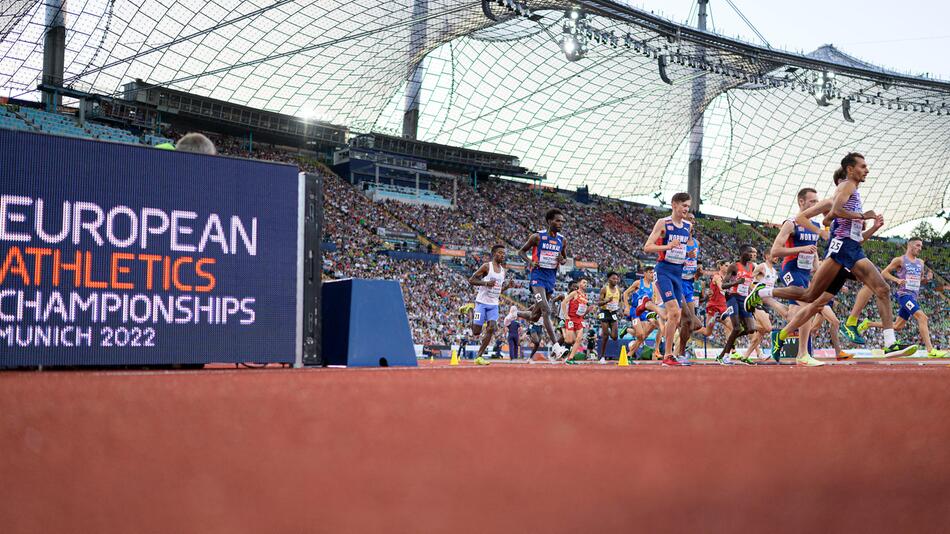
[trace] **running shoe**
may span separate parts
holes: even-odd
[[[776,363],[780,363],[781,355],[781,350],[786,342],[780,338],[780,331],[773,330],[770,335],[771,345],[770,352],[772,359],[774,359]]]
[[[662,361],[662,365],[665,366],[682,366],[683,364],[678,361],[678,360],[671,356],[665,356]]]
[[[935,348],[928,352],[927,356],[930,358],[943,358],[947,357],[947,351],[942,351]]]
[[[646,316],[645,316],[647,320],[653,320],[657,318],[658,316],[656,312],[651,312],[647,313]]]
[[[846,351],[839,351],[836,355],[836,360],[838,361],[849,360],[854,358],[854,354]]]
[[[570,365],[579,365],[579,363],[573,359],[569,359],[565,361],[565,364]]]
[[[752,288],[749,294],[744,301],[744,306],[747,312],[752,312],[754,309],[762,304],[762,299],[759,295],[759,292],[768,286],[762,283],[757,283]]]
[[[862,334],[868,330],[870,326],[870,320],[868,319],[864,319],[858,326],[857,328],[858,332]]]
[[[721,354],[720,355],[716,357],[716,361],[721,365],[735,365],[735,364],[728,354],[725,355]]]
[[[884,357],[887,358],[904,357],[913,355],[918,350],[918,345],[895,342],[884,349]]]
[[[559,343],[555,343],[551,349],[551,353],[554,360],[558,360],[567,353],[568,347],[564,346]]]
[[[799,366],[814,367],[823,366],[826,364],[812,357],[809,353],[804,356],[800,357],[796,357],[796,365]]]
[[[839,327],[840,332],[843,334],[853,343],[861,345],[864,345],[866,342],[856,326],[849,326],[845,323],[841,323]]]
[[[628,326],[623,326],[618,332],[618,339],[622,339],[626,334],[628,329]]]
[[[746,365],[751,366],[755,365],[755,363],[751,358],[743,356],[739,352],[734,352],[730,357],[732,361],[737,362],[742,365]]]
[[[687,356],[683,355],[685,356],[676,356],[675,358],[679,363],[680,365],[685,366],[691,366],[692,364]]]
[[[474,361],[475,365],[489,365],[492,363],[491,362],[484,358],[480,356],[476,357]]]

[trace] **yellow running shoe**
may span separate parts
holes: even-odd
[[[869,329],[869,325],[870,323],[869,319],[864,319],[858,326],[857,328],[859,333],[863,334],[865,332]]]
[[[935,348],[934,348],[926,355],[930,358],[943,358],[947,357],[947,351],[942,351]]]
[[[486,359],[482,357],[477,357],[474,361],[475,365],[489,365],[492,363]]]
[[[801,366],[814,367],[823,366],[826,364],[812,357],[809,353],[804,356],[800,357],[796,357],[796,365]]]

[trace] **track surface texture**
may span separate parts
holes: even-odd
[[[950,522],[950,366],[939,365],[728,368],[703,365],[685,369],[655,367],[493,365],[483,368],[428,366],[417,369],[208,370],[188,372],[0,372],[0,530],[5,533],[111,533],[502,532],[945,532]]]

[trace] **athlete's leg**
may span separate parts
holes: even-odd
[[[927,352],[931,352],[934,348],[931,341],[929,330],[929,326],[928,317],[922,310],[918,309],[913,315],[917,322],[919,331]],[[899,318],[897,323],[901,322],[903,318]],[[895,324],[895,331],[897,328],[897,324]]]
[[[477,353],[476,357],[482,357],[487,347],[491,342],[494,336],[496,321],[490,320],[485,323],[485,327],[481,339],[481,343]]]
[[[886,332],[893,329],[893,313],[890,296],[890,289],[877,267],[867,258],[861,258],[853,265],[852,272],[857,279],[872,291],[877,303],[882,325]],[[888,334],[885,332],[885,345],[889,345],[895,341],[892,339],[888,339]]]
[[[856,326],[859,318],[873,295],[873,294],[870,288],[866,286],[862,286],[857,295],[854,304],[846,321],[846,325],[851,326]]]
[[[742,306],[740,298],[731,298],[728,305],[734,308],[729,317],[731,328],[721,354],[725,356],[730,354],[734,348],[736,340],[740,336],[748,335],[751,331],[752,327],[747,330],[743,327],[744,322],[740,322],[739,312],[737,306]]]
[[[547,291],[544,287],[534,286],[530,288],[535,302],[532,315],[531,320],[535,321],[539,318],[543,318],[543,326],[548,337],[552,343],[557,343],[558,339],[553,326],[550,315],[550,307],[547,295]]]
[[[840,325],[840,321],[835,314],[833,309],[826,305],[822,305],[819,316],[829,323],[830,335],[831,340],[836,356],[840,354],[842,350],[838,333]],[[826,293],[822,297],[821,301],[828,297],[829,300],[835,296]]]
[[[532,350],[528,358],[529,359],[533,359],[533,358],[539,349],[542,341],[540,334],[536,333],[532,333],[530,336],[533,345]]]
[[[797,354],[798,357],[802,358],[808,354],[808,341],[813,332],[817,332],[818,327],[817,325],[821,323],[814,323],[811,321],[806,321],[798,330],[798,334],[799,344]],[[796,304],[790,305],[788,309],[788,317],[790,318],[795,316],[807,303],[796,302]]]
[[[788,314],[788,307],[777,300],[777,299],[769,297],[770,298],[763,298],[763,303],[770,307],[774,311],[779,315],[782,319],[787,320]]]
[[[607,337],[611,334],[610,327],[609,323],[605,322],[600,322],[600,337],[598,351],[598,356],[601,358],[605,358],[605,353],[607,342]],[[613,334],[615,340],[616,331],[616,327],[614,323]]]
[[[751,338],[749,347],[745,350],[745,355],[748,359],[754,354],[761,356],[761,346],[762,340],[771,332],[771,322],[767,312],[758,308],[753,314],[753,318],[755,327],[755,331]]]
[[[763,298],[771,297],[802,302],[811,302],[817,299],[825,291],[835,278],[842,266],[830,258],[821,262],[810,283],[807,288],[803,288],[795,286],[759,290],[759,295]]]

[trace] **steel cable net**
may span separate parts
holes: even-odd
[[[690,133],[698,117],[703,116],[703,202],[735,210],[755,219],[778,222],[795,209],[794,195],[804,185],[829,193],[832,173],[845,152],[865,152],[873,173],[862,189],[867,206],[885,213],[888,227],[950,207],[950,85],[895,76],[878,69],[859,72],[808,63],[803,56],[777,58],[769,51],[721,38],[706,40],[688,36],[686,30],[615,2],[508,2],[529,11],[515,12],[496,2],[445,0],[345,1],[93,0],[65,3],[67,33],[65,85],[87,91],[119,95],[123,84],[136,79],[235,103],[345,125],[356,131],[400,133],[413,71],[422,62],[418,137],[423,140],[518,155],[524,167],[546,174],[550,184],[566,188],[587,184],[595,194],[624,198],[686,190]],[[6,33],[0,44],[0,86],[9,96],[35,95],[42,72],[46,3],[2,0]],[[585,52],[570,62],[562,45],[567,30]],[[820,59],[854,67],[853,57],[825,53]],[[572,6],[583,13],[580,22],[570,17]],[[847,101],[849,121],[841,104]]]

